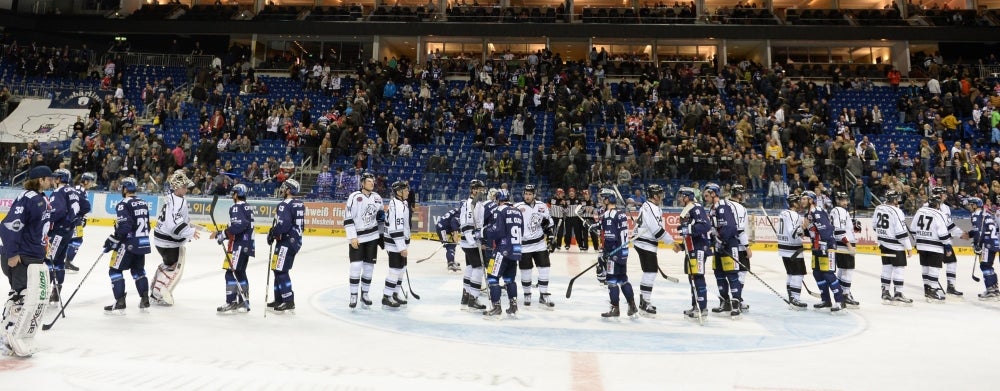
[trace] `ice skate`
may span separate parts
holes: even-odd
[[[397,292],[393,293],[392,298],[399,306],[404,306],[408,304],[408,302],[402,295]]]
[[[479,312],[485,310],[486,306],[478,302],[478,298],[470,296],[467,305],[467,310],[471,312]]]
[[[851,309],[855,309],[859,308],[860,303],[853,298],[852,294],[849,293],[844,295],[844,303],[846,307],[847,308]]]
[[[944,303],[946,299],[945,293],[940,289],[925,285],[925,289],[924,293],[926,301],[929,303]]]
[[[724,298],[719,297],[719,306],[711,309],[712,314],[725,314],[731,312],[732,308],[730,301]]]
[[[272,309],[281,303],[276,300],[272,302],[266,304],[266,306],[268,309]]]
[[[551,300],[551,295],[548,293],[541,293],[539,299],[539,303],[541,308],[550,310],[554,309],[554,304]],[[524,303],[527,305],[527,302]]]
[[[731,302],[731,310],[729,314],[732,320],[738,320],[742,318],[742,306],[739,300],[733,299]]]
[[[530,307],[532,294],[528,293],[525,293],[523,296],[523,302],[525,307]]]
[[[369,309],[373,304],[373,303],[367,292],[362,292],[361,296],[361,300],[362,306],[365,309]]]
[[[237,313],[241,307],[240,303],[233,301],[235,302],[230,302],[224,305],[217,308],[217,313],[220,315]]]
[[[270,308],[271,312],[278,314],[295,314],[295,306],[294,301],[284,301],[271,309]]]
[[[639,307],[640,311],[640,315],[651,318],[655,318],[656,314],[656,307],[649,302],[644,299],[645,298],[640,297],[640,302]]]
[[[994,289],[987,290],[987,291],[978,295],[978,299],[982,301],[1000,301],[1000,290]]]
[[[892,305],[892,296],[889,291],[888,289],[883,288],[882,291],[881,296],[882,304],[888,305]]]
[[[80,269],[71,262],[67,261],[64,266],[65,273],[72,274],[78,273]]]
[[[468,306],[471,295],[463,288],[462,295],[461,303],[460,303],[462,311],[463,310],[465,310]]]
[[[892,304],[899,306],[904,306],[908,307],[912,305],[913,300],[908,298],[904,296],[902,292],[897,291],[892,299]]]
[[[962,298],[964,294],[964,293],[957,290],[954,285],[949,283],[947,287],[947,292],[946,290],[947,295],[955,296],[957,298]]]
[[[358,295],[356,294],[350,294],[349,308],[353,309],[356,308],[358,301]],[[271,307],[272,308],[276,307],[279,303],[275,302],[275,306]]]
[[[518,309],[517,304],[517,300],[512,298],[509,302],[509,307],[506,311],[506,314],[511,318],[515,318],[518,316],[516,315]]]
[[[381,301],[383,308],[396,309],[400,308],[399,307],[399,303],[395,302],[391,296],[385,295],[384,295]]]
[[[687,319],[691,321],[695,321],[702,325],[703,325],[708,315],[708,309],[700,309],[696,307],[692,308],[684,311],[683,313]]]
[[[620,315],[620,311],[618,306],[614,305],[612,305],[609,310],[609,311],[606,312],[601,314],[602,319],[603,318],[613,318],[617,319]]]
[[[54,288],[50,294],[49,299],[49,303],[52,305],[57,306],[60,302],[60,297],[61,285],[59,284],[54,284]]]
[[[126,306],[125,297],[117,299],[116,303],[112,305],[105,306],[104,309],[106,315],[124,315]]]
[[[635,318],[637,313],[639,312],[639,311],[634,301],[635,300],[628,300],[628,309],[627,316],[631,318]]]
[[[141,297],[139,307],[140,311],[144,313],[148,313],[149,311],[150,304],[150,300],[148,296],[143,296],[145,297]]]
[[[845,303],[835,303],[831,306],[830,310],[830,314],[837,315],[842,314],[847,312],[842,310],[846,309],[846,307]]]
[[[805,303],[801,302],[798,298],[790,297],[789,302],[789,308],[792,310],[799,311],[803,311],[807,309],[808,305]]]
[[[502,310],[499,302],[493,302],[491,310],[482,311],[483,318],[487,320],[497,320],[502,314]],[[485,308],[485,306],[482,307]]]
[[[831,308],[833,307],[831,303],[831,302],[826,301],[828,302],[824,302],[818,303],[813,305],[813,308],[817,310],[822,310],[826,309]]]
[[[448,264],[447,268],[449,272],[460,272],[461,270],[460,266],[456,263],[453,262]]]

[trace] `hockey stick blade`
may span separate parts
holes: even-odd
[[[415,293],[412,289],[412,284],[410,280],[408,269],[405,272],[407,284],[408,289],[411,296],[416,299],[419,300],[421,299],[420,296]]]
[[[570,298],[573,286],[576,280],[588,271],[598,265],[597,261],[590,266],[585,269],[571,279],[568,284],[566,294],[566,299]]]
[[[445,242],[441,242],[441,243],[431,254],[424,258],[420,259],[415,262],[417,264],[424,262],[431,259],[438,251],[446,245],[449,244],[453,244],[455,243]]]
[[[669,276],[658,266],[658,270],[661,276],[665,279],[671,282],[675,283],[679,283],[679,279],[675,277]]]

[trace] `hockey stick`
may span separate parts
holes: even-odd
[[[739,264],[747,269],[748,274],[752,275],[754,277],[777,296],[780,299],[786,303],[786,304],[791,305],[791,302],[785,298],[755,273],[747,268],[746,265],[739,261],[737,257],[733,257],[733,255],[725,251],[725,249],[719,249],[719,251],[725,255],[729,256]],[[803,281],[803,288],[805,285]],[[812,294],[812,292],[809,293]]]
[[[622,202],[625,209],[626,215],[633,225],[638,228],[638,224],[634,220],[628,212],[628,207],[623,204],[627,203],[620,192],[616,184],[613,184],[613,189],[615,193],[617,198]],[[662,270],[657,261],[657,269],[660,275],[665,279],[671,282],[675,283],[679,283],[679,279],[674,277],[669,276]]]
[[[765,208],[764,208],[762,204],[760,208],[764,215],[764,216],[775,235],[777,240],[778,233]],[[803,280],[802,286],[810,296],[817,298],[821,298],[821,295],[812,291]],[[790,258],[795,259],[801,254],[802,250],[801,249],[796,251]],[[747,271],[749,272],[749,268]],[[774,291],[773,289],[770,290]]]
[[[83,284],[94,269],[106,253],[101,253],[80,281],[80,282],[71,295],[66,301],[60,311],[52,322],[42,326],[42,330],[47,330],[51,329],[56,322],[60,319],[60,316],[65,317],[64,312],[66,308],[71,302]]]
[[[239,297],[247,311],[250,310],[247,296],[238,280],[235,270],[236,265],[233,263],[230,252],[224,247],[226,246],[220,244],[223,250],[226,260],[229,265],[229,272],[231,272],[236,283],[237,292]],[[214,216],[215,208],[218,201],[219,197],[216,193],[213,197],[210,207],[210,217],[216,232],[220,232]]]
[[[269,248],[269,251],[267,256],[266,273],[267,271],[265,290],[265,304],[263,313],[264,318],[266,318],[267,312],[267,306],[271,289],[271,258],[273,255],[274,244],[272,243]]]
[[[446,242],[441,242],[441,244],[437,246],[433,252],[431,254],[424,258],[420,259],[414,262],[417,264],[424,262],[431,259],[441,248],[445,247],[445,245],[450,244],[454,244],[456,243]]]
[[[410,294],[414,298],[418,300],[420,300],[420,296],[415,293],[412,289],[412,285],[408,272],[408,268],[405,272],[407,286]]]
[[[572,278],[567,285],[566,298],[570,298],[573,286],[576,280],[588,271],[598,265],[600,261],[593,264],[582,271]],[[624,244],[612,250],[610,253],[613,253],[627,247],[632,243],[629,241]]]
[[[657,268],[661,276],[665,279],[671,282],[675,283],[679,283],[679,279],[668,275],[657,265]]]
[[[976,276],[976,265],[981,262],[982,256],[982,251],[988,251],[983,244],[983,240],[980,240],[982,249],[976,253],[972,267],[972,274],[971,278],[976,282],[980,282],[982,280]],[[977,232],[982,239],[983,235],[982,230],[987,216],[985,210],[980,210],[981,218],[980,226]]]

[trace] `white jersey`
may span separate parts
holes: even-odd
[[[737,233],[739,240],[741,251],[745,251],[749,245],[749,234],[747,210],[742,204],[731,200],[725,200],[731,207],[733,211],[737,225]]]
[[[484,219],[484,203],[476,201],[470,197],[464,201],[460,210],[459,223],[461,234],[460,246],[463,248],[477,248],[479,245],[476,239],[481,235]]]
[[[782,211],[779,215],[779,223],[777,227],[777,238],[779,254],[782,258],[792,257],[801,258],[803,251],[802,228],[803,220],[800,214],[796,211],[789,209]]]
[[[196,231],[195,226],[190,224],[189,209],[185,198],[171,193],[164,197],[164,202],[157,216],[157,224],[154,230],[154,246],[164,248],[177,248],[182,246],[186,242],[191,239]]]
[[[945,220],[946,227],[950,233],[954,237],[960,237],[964,234],[963,230],[955,225],[952,220],[950,207],[946,204],[942,202],[940,205],[939,210],[942,214]],[[928,207],[927,203],[924,203],[923,207]]]
[[[553,224],[553,220],[550,214],[549,208],[545,203],[535,200],[530,206],[524,202],[519,202],[513,205],[516,208],[522,213],[524,220],[524,232],[522,236],[522,254],[529,253],[547,251],[547,244],[544,239],[544,230],[542,227],[542,221],[547,221],[550,228]]]
[[[384,244],[386,251],[397,253],[407,250],[411,239],[409,209],[406,201],[393,198],[389,201],[388,210],[384,227]]]
[[[872,220],[872,225],[877,236],[877,240],[879,245],[894,251],[902,251],[912,249],[912,244],[909,237],[909,233],[904,222],[904,214],[898,207],[886,204],[883,204],[876,207]]]
[[[838,206],[831,209],[829,216],[834,229],[834,237],[837,242],[837,249],[847,249],[847,242],[853,245],[857,243],[857,239],[854,232],[854,229],[851,217],[848,211],[842,207]]]
[[[382,199],[380,195],[374,192],[366,195],[361,191],[355,191],[348,196],[346,207],[346,214],[344,222],[344,226],[346,231],[347,239],[358,239],[359,243],[367,243],[378,239],[380,234],[379,228],[376,216],[378,211],[382,211],[384,207]]]
[[[944,253],[945,246],[951,246],[951,235],[947,227],[948,220],[940,210],[925,206],[918,210],[911,221],[909,229],[914,234],[917,250],[938,253]]]
[[[640,213],[635,230],[635,237],[633,242],[636,248],[654,252],[657,251],[658,242],[662,242],[667,245],[671,245],[674,241],[673,237],[665,230],[664,225],[661,208],[652,202],[646,201],[640,208]]]
[[[86,217],[73,229],[73,239],[84,237],[84,228],[86,224]],[[73,188],[77,191],[81,201],[87,200],[87,190],[83,185],[78,185]]]

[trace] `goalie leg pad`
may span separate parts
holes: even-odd
[[[185,247],[180,247],[176,249],[165,249],[157,248],[164,257],[164,263],[159,266],[155,274],[151,289],[151,296],[157,304],[170,306],[174,304],[174,299],[172,293],[176,285],[178,284],[182,277],[185,263]],[[177,251],[176,258],[167,256],[166,252],[173,251]],[[172,265],[167,266],[168,258],[175,258],[170,260]]]
[[[3,338],[16,355],[24,357],[30,356],[38,350],[34,340],[35,335],[42,325],[41,317],[44,313],[48,304],[49,286],[49,279],[47,266],[35,263],[27,265],[27,288],[21,291],[21,295],[13,295],[4,322]]]

